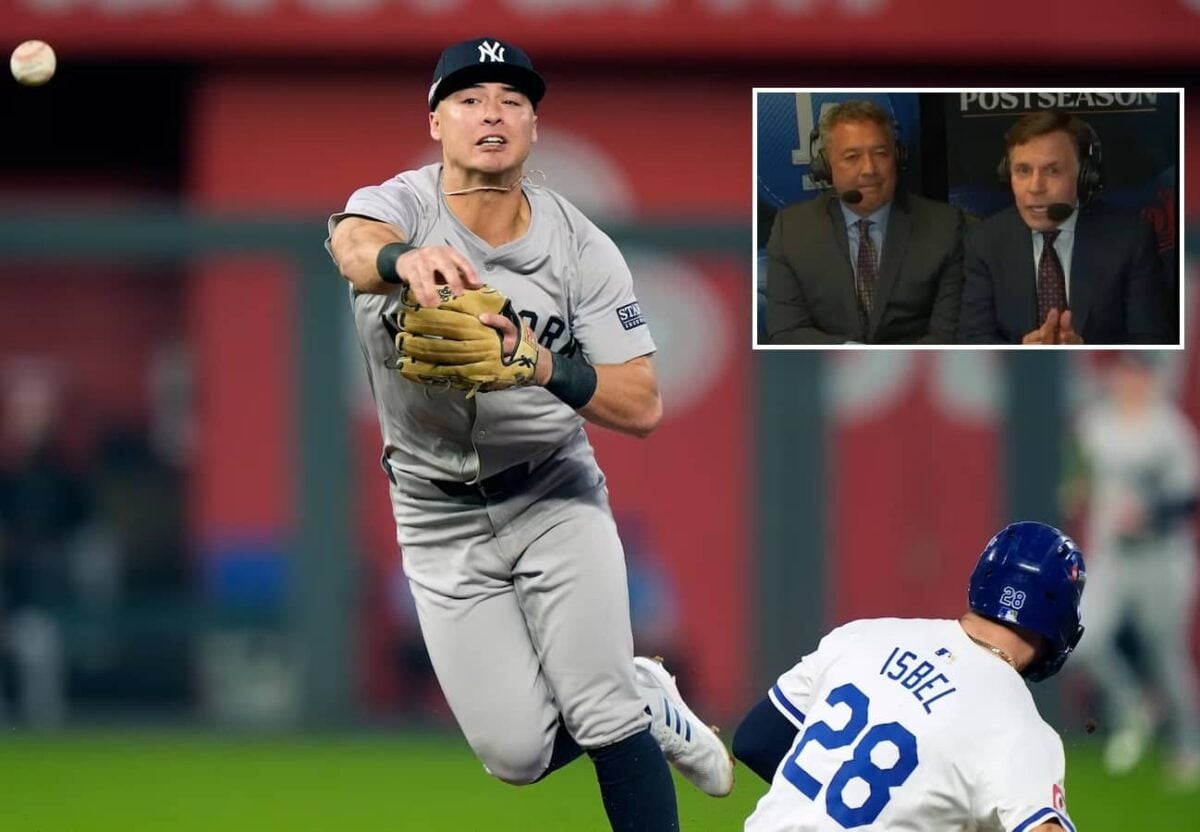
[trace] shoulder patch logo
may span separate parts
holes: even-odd
[[[645,319],[640,308],[640,304],[636,301],[617,308],[616,312],[619,320],[624,330],[629,330],[645,324]]]

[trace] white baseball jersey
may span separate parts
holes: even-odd
[[[768,695],[780,712],[801,730],[745,828],[749,832],[841,832],[845,830],[962,830],[966,832],[1022,832],[1054,819],[1070,832],[1075,828],[1067,814],[1063,786],[1065,763],[1061,738],[1040,717],[1024,679],[1000,658],[971,641],[956,620],[878,619],[854,621],[829,633],[814,652],[780,677]]]
[[[538,336],[539,342],[555,353],[569,353],[579,348],[592,364],[619,364],[656,350],[633,290],[631,274],[615,243],[563,197],[549,189],[523,185],[532,213],[526,234],[500,247],[492,247],[462,224],[446,204],[441,192],[441,164],[433,164],[356,191],[349,199],[345,211],[330,217],[329,232],[345,215],[363,216],[396,225],[415,246],[449,245],[474,265],[480,280],[502,291]],[[582,430],[582,417],[542,387],[530,387],[484,393],[469,399],[461,391],[433,389],[406,380],[385,365],[395,352],[393,323],[399,294],[364,294],[350,289],[356,327],[366,362],[384,439],[383,463],[425,479],[467,481],[484,478],[562,446]]]
[[[1195,430],[1179,410],[1166,402],[1157,403],[1136,419],[1123,418],[1111,403],[1104,402],[1089,409],[1080,420],[1079,436],[1083,451],[1091,467],[1093,494],[1088,519],[1087,542],[1089,551],[1105,554],[1120,552],[1129,555],[1166,553],[1173,556],[1191,557],[1194,541],[1191,522],[1175,523],[1162,534],[1150,528],[1134,536],[1121,536],[1117,529],[1118,505],[1127,495],[1137,498],[1150,510],[1158,502],[1185,499],[1196,494],[1199,476],[1197,458],[1199,453]]]

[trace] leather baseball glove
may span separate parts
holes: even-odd
[[[401,289],[395,341],[397,354],[393,367],[406,379],[425,385],[450,387],[466,391],[468,396],[525,385],[533,380],[538,357],[538,345],[530,326],[516,314],[510,301],[496,289],[486,286],[454,297],[447,286],[439,287],[440,304],[435,307],[419,306],[406,286]],[[499,314],[509,319],[521,334],[511,354],[503,354],[502,332],[478,320],[481,313]]]

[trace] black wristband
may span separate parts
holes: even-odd
[[[406,243],[398,242],[391,242],[382,246],[378,253],[376,261],[376,270],[383,281],[393,284],[398,284],[402,282],[396,270],[396,263],[400,256],[416,248]]]
[[[594,395],[597,385],[597,374],[595,368],[585,360],[581,352],[577,351],[573,355],[553,354],[551,377],[544,387],[551,393],[577,411],[586,405]]]

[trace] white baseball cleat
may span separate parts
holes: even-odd
[[[1104,747],[1103,760],[1106,771],[1113,776],[1126,774],[1136,767],[1143,757],[1153,737],[1154,727],[1152,718],[1145,708],[1139,708],[1127,719],[1126,724],[1110,737]]]
[[[714,730],[699,720],[683,700],[673,679],[658,660],[635,656],[635,674],[639,689],[647,703],[647,711],[651,717],[651,733],[669,762],[690,782],[702,791],[714,797],[722,797],[730,794],[734,783],[733,760]]]

